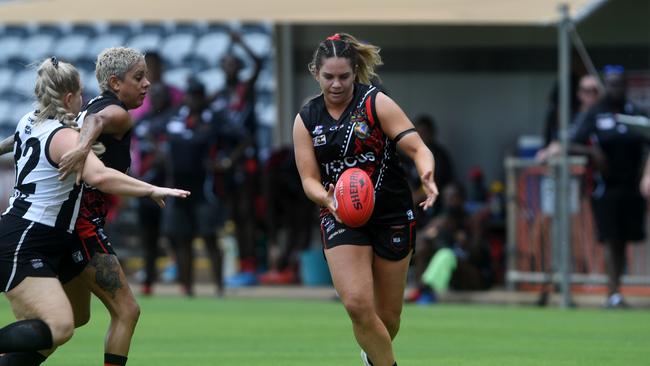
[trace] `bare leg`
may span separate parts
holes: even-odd
[[[81,274],[83,280],[91,291],[103,302],[110,314],[111,321],[105,342],[105,352],[117,355],[127,356],[134,331],[140,313],[140,309],[128,284],[123,271],[115,255],[96,253]]]
[[[335,287],[352,322],[354,334],[357,341],[373,362],[375,366],[391,366],[395,362],[392,347],[391,337],[386,327],[376,312],[373,279],[373,261],[374,253],[370,246],[341,245],[325,251],[326,256]]]
[[[79,275],[69,282],[63,285],[63,288],[72,306],[75,328],[78,328],[87,324],[90,318],[90,289]]]
[[[59,279],[52,278],[27,277],[21,283],[6,294],[17,320],[35,319],[39,319],[46,323],[49,327],[52,335],[52,345],[55,348],[66,342],[72,337],[74,329],[72,309],[69,301],[58,280]],[[43,354],[46,355],[48,351],[44,351]]]
[[[375,255],[373,266],[373,271],[375,298],[375,305],[376,311],[389,333],[392,340],[396,336],[400,326],[400,320],[406,283],[408,268],[411,255],[399,261],[391,261]],[[373,361],[374,359],[370,356]]]

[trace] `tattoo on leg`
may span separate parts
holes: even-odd
[[[92,258],[89,264],[96,269],[95,280],[99,287],[111,294],[112,298],[115,298],[115,294],[117,290],[123,287],[123,285],[120,281],[119,270],[120,272],[120,265],[115,256],[106,254],[95,254]]]

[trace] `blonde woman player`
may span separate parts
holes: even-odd
[[[15,193],[10,199],[10,204],[0,220],[0,292],[4,292],[10,302],[17,321],[0,329],[0,365],[40,365],[53,349],[69,340],[75,327],[72,306],[57,277],[60,271],[63,257],[69,254],[77,239],[73,232],[79,211],[82,187],[76,183],[74,176],[59,180],[58,165],[63,155],[74,149],[80,134],[71,127],[75,126],[74,118],[81,109],[81,86],[78,72],[72,65],[53,58],[43,62],[38,69],[35,92],[40,108],[27,114],[19,121],[14,137],[14,159],[16,171]],[[188,197],[188,191],[157,187],[130,177],[106,166],[93,154],[89,154],[84,164],[81,178],[87,183],[108,193],[136,196],[149,196],[162,207],[166,196]]]

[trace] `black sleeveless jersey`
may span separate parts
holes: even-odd
[[[105,166],[126,173],[131,165],[130,145],[131,141],[132,129],[130,129],[120,140],[109,134],[102,134],[97,138],[97,142],[101,142],[105,148],[105,152],[99,157]],[[86,185],[84,190],[79,218],[92,222],[98,225],[103,226],[108,210],[108,201],[105,194],[94,188]],[[89,101],[77,118],[79,126],[82,126],[86,117],[90,115],[98,113],[110,105],[116,105],[127,110],[125,103],[121,102],[113,92],[105,91],[100,95]]]
[[[375,207],[369,223],[389,223],[411,221],[414,217],[412,197],[409,186],[396,151],[396,144],[385,135],[381,128],[381,123],[377,116],[375,105],[376,96],[379,91],[376,87],[355,83],[353,99],[338,120],[331,117],[326,108],[324,98],[322,94],[309,101],[299,113],[312,138],[315,154],[319,167],[323,186],[327,188],[330,183],[335,185],[340,175],[347,169],[353,167],[361,168],[370,176],[375,188]]]
[[[106,166],[122,172],[126,173],[131,164],[130,146],[132,130],[129,130],[120,140],[111,135],[107,134],[101,134],[96,140],[105,146],[106,150],[100,158]],[[86,116],[98,113],[110,105],[116,105],[126,110],[125,104],[119,100],[115,94],[109,91],[105,91],[99,96],[89,101],[78,118],[78,125],[82,126]]]

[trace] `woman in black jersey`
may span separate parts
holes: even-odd
[[[26,114],[19,122],[13,137],[16,174],[15,192],[11,198],[9,207],[2,215],[0,222],[0,292],[5,292],[18,321],[0,329],[0,365],[38,366],[52,350],[69,340],[74,330],[73,309],[57,277],[63,258],[77,240],[73,232],[80,205],[81,188],[72,176],[59,181],[58,165],[63,154],[74,149],[80,134],[74,130],[74,117],[81,108],[81,88],[78,71],[70,64],[53,58],[45,61],[39,66],[35,89],[40,109]],[[84,181],[107,193],[149,197],[163,207],[165,196],[187,197],[190,192],[157,187],[130,177],[113,169],[106,168],[97,157],[92,154],[84,162],[82,177]]]
[[[140,313],[140,308],[127,282],[126,277],[104,228],[110,202],[104,193],[92,187],[85,187],[76,228],[79,238],[77,248],[73,249],[59,276],[75,309],[75,326],[81,326],[88,322],[90,315],[90,291],[102,301],[112,317],[105,341],[104,353],[105,365],[122,366],[126,364],[131,341]],[[122,47],[104,49],[98,56],[96,64],[96,76],[102,93],[87,104],[77,118],[81,128],[78,147],[63,156],[59,167],[63,178],[75,171],[78,177],[86,157],[93,145],[102,149],[101,159],[107,166],[125,173],[131,165],[130,146],[133,122],[128,110],[141,106],[150,86],[144,55],[135,49]]]
[[[305,194],[313,201],[321,206],[321,228],[324,251],[336,289],[351,319],[356,339],[362,349],[362,358],[366,365],[384,366],[396,365],[391,343],[398,332],[407,272],[414,242],[414,209],[408,183],[400,166],[396,151],[397,147],[413,160],[420,175],[426,198],[420,205],[424,210],[433,204],[438,194],[433,178],[434,159],[431,152],[422,141],[408,118],[396,103],[368,82],[375,75],[374,68],[381,64],[378,47],[361,43],[349,34],[335,34],[319,44],[309,68],[321,88],[322,94],[309,101],[296,117],[293,132],[296,161]],[[336,216],[333,200],[334,186],[341,173],[352,166],[366,170],[374,183],[376,200],[373,214],[367,224],[358,228],[348,228]]]

